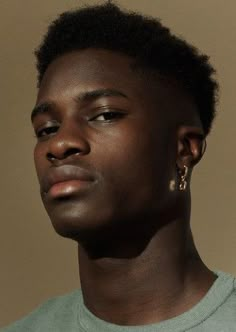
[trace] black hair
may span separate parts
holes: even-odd
[[[161,24],[159,20],[133,12],[122,11],[117,5],[108,2],[101,5],[91,6],[62,13],[56,20],[52,22],[41,44],[35,53],[37,59],[38,79],[38,86],[40,86],[44,73],[51,62],[61,55],[76,50],[91,48],[100,48],[116,51],[132,57],[140,64],[164,76],[174,78],[193,99],[197,107],[205,135],[209,133],[214,118],[217,98],[218,84],[214,78],[215,70],[209,62],[209,57],[200,53],[197,49],[182,39],[172,34],[169,29]]]

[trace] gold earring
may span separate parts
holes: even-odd
[[[184,165],[184,169],[183,171],[181,170],[179,171],[180,177],[179,190],[181,191],[185,191],[187,187],[187,183],[186,179],[188,174],[188,170],[189,170],[187,166]]]

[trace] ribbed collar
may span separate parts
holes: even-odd
[[[139,326],[123,326],[109,323],[100,319],[90,312],[85,306],[83,302],[82,293],[79,298],[78,309],[78,323],[79,327],[88,332],[139,332],[171,332],[169,331],[181,332],[186,331],[196,326],[213,314],[219,306],[221,306],[232,292],[236,284],[235,278],[230,274],[220,271],[213,271],[218,277],[206,294],[193,308],[178,316],[159,323]]]

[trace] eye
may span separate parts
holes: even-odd
[[[58,125],[50,125],[52,126],[45,127],[36,131],[36,136],[38,139],[42,139],[47,137],[48,136],[52,136],[50,135],[54,134],[58,131],[59,127]]]
[[[100,114],[91,119],[91,120],[101,122],[110,122],[114,119],[116,119],[124,117],[124,114],[120,112],[118,112],[112,111],[108,112],[109,111],[101,113]]]

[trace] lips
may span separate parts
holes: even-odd
[[[69,194],[74,191],[78,189],[87,182],[91,182],[95,180],[93,176],[85,170],[77,166],[73,165],[63,165],[49,169],[45,176],[41,180],[41,189],[42,193],[46,194],[51,192],[56,196],[62,194]]]

